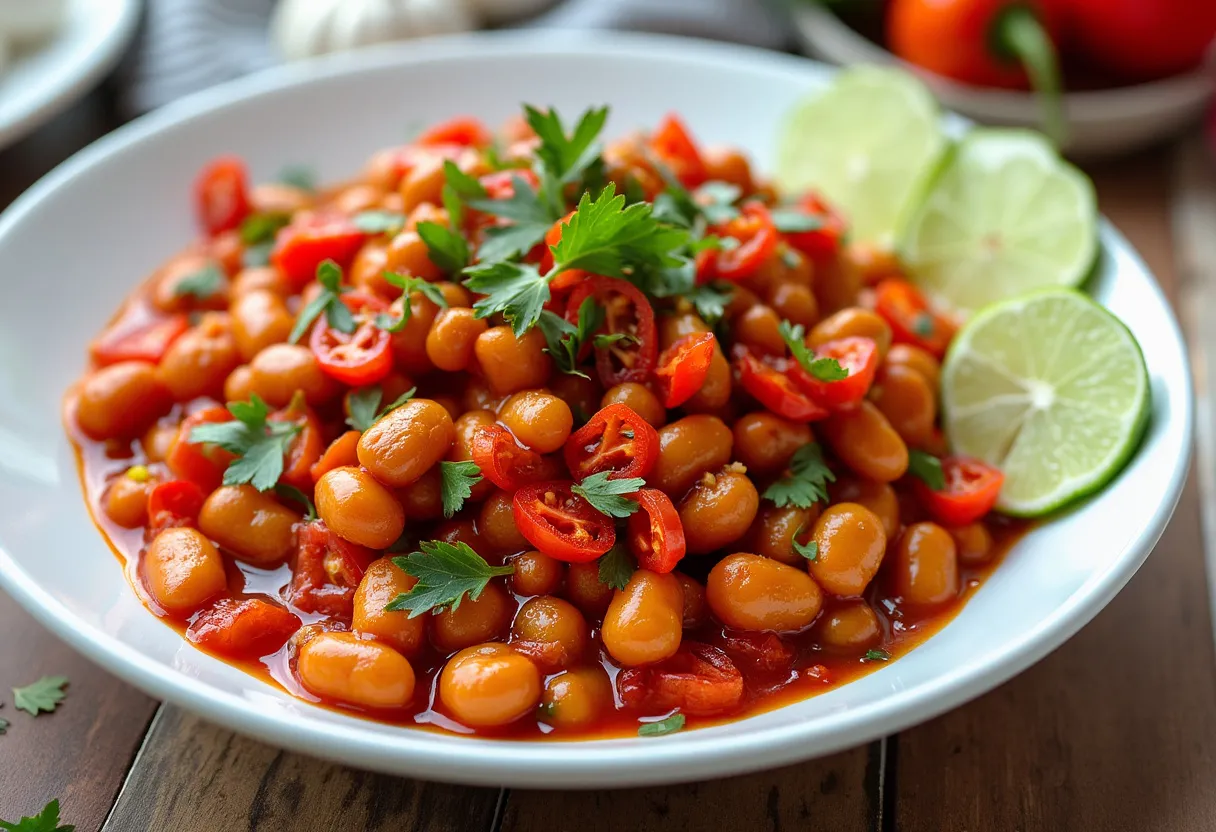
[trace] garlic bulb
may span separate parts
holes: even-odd
[[[474,12],[483,22],[491,24],[498,24],[510,22],[531,16],[553,5],[554,0],[468,0],[469,4]]]
[[[66,0],[0,0],[0,38],[13,43],[22,44],[34,43],[48,39],[58,31],[64,19]]]
[[[438,34],[466,31],[475,28],[476,20],[463,0],[280,0],[271,23],[272,39],[277,50],[285,59],[292,60],[369,45]]]

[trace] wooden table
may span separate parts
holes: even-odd
[[[452,787],[372,774],[270,748],[155,702],[74,654],[0,593],[0,690],[48,674],[70,676],[70,696],[57,713],[34,720],[5,708],[12,725],[0,741],[0,818],[15,819],[58,797],[65,819],[83,832],[154,830],[510,830],[784,830],[974,832],[985,830],[1166,830],[1182,832],[1216,829],[1216,673],[1201,521],[1201,490],[1210,496],[1215,465],[1196,463],[1204,482],[1192,478],[1166,534],[1145,567],[1097,619],[1057,652],[995,691],[928,724],[826,759],[724,781],[629,791],[550,792]],[[1200,279],[1216,265],[1216,189],[1211,166],[1196,138],[1094,169],[1102,209],[1139,249],[1179,309],[1195,342],[1204,308],[1215,310]],[[0,156],[0,205],[6,204],[51,166],[116,123],[104,91]],[[1201,394],[1216,380],[1196,348],[1195,367]],[[1200,450],[1210,451],[1209,412],[1201,411]]]

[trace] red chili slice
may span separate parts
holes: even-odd
[[[683,121],[675,113],[669,113],[659,124],[649,137],[648,147],[686,188],[696,188],[705,182],[708,177],[706,165],[696,145]]]
[[[767,206],[755,201],[743,204],[740,216],[715,229],[718,236],[732,238],[738,241],[737,247],[719,249],[714,260],[713,272],[716,277],[730,281],[739,281],[751,276],[767,261],[773,256],[780,238]]]
[[[415,140],[415,144],[424,146],[443,145],[453,145],[480,148],[488,147],[493,141],[493,135],[483,122],[475,118],[464,116],[451,119],[433,126],[421,133]]]
[[[252,659],[266,656],[279,650],[303,624],[299,617],[277,604],[257,598],[222,598],[197,616],[186,631],[186,639],[211,651],[231,658]]]
[[[617,689],[623,704],[629,708],[655,714],[677,709],[688,715],[715,715],[731,711],[738,707],[743,698],[743,677],[739,670],[723,651],[707,644],[685,640],[674,656],[653,665],[622,670],[617,679]]]
[[[224,471],[235,456],[213,444],[191,442],[189,438],[193,429],[199,425],[228,422],[234,418],[225,407],[215,406],[198,411],[188,416],[183,420],[166,456],[166,463],[171,473],[179,479],[189,480],[209,492],[221,486]]]
[[[205,499],[205,494],[199,486],[192,482],[181,480],[170,480],[156,485],[149,495],[147,508],[149,533],[151,534],[167,528],[195,524]]]
[[[339,382],[355,387],[373,385],[384,379],[392,371],[393,359],[391,348],[392,334],[375,325],[375,316],[388,310],[389,304],[380,298],[360,292],[349,292],[340,297],[354,317],[357,326],[353,333],[344,333],[330,326],[326,315],[319,317],[310,335],[310,346],[322,371]]]
[[[629,548],[637,560],[639,567],[658,573],[670,573],[686,553],[684,530],[678,512],[669,497],[660,490],[647,488],[640,491],[634,496],[641,508],[630,516],[627,525]]]
[[[825,342],[814,351],[817,358],[834,358],[848,374],[845,378],[829,381],[817,379],[796,363],[790,365],[789,374],[792,380],[817,403],[833,411],[847,410],[856,406],[865,397],[873,383],[879,361],[877,347],[872,338],[861,336],[852,336]]]
[[[678,407],[690,399],[699,391],[707,376],[714,352],[715,335],[708,333],[690,333],[678,339],[660,355],[654,375],[661,398],[666,409]]]
[[[505,491],[514,491],[524,486],[554,477],[555,466],[544,457],[519,445],[511,432],[500,425],[488,425],[475,430],[470,449],[472,458],[485,478]]]
[[[195,179],[194,188],[195,211],[199,224],[207,235],[213,237],[225,231],[236,229],[251,211],[247,170],[244,161],[234,156],[224,156],[214,160],[203,168]]]
[[[798,205],[800,211],[821,220],[820,227],[812,230],[787,234],[786,239],[789,244],[814,260],[823,261],[833,257],[839,252],[846,229],[846,224],[843,218],[817,194],[809,193],[802,198]]]
[[[622,279],[595,276],[578,284],[571,292],[566,311],[566,319],[573,323],[577,322],[579,308],[585,299],[594,296],[606,314],[602,334],[628,336],[604,347],[595,347],[597,374],[605,388],[628,382],[644,382],[653,370],[657,357],[657,344],[654,311],[645,295],[636,286]]]
[[[340,266],[346,269],[368,237],[367,233],[355,226],[350,218],[336,213],[317,212],[306,219],[286,226],[278,232],[271,258],[272,264],[283,272],[292,291],[299,291],[314,279],[318,265],[327,259],[333,260]]]
[[[584,426],[570,436],[564,448],[564,458],[571,475],[578,482],[593,474],[610,471],[609,479],[620,479],[647,476],[658,461],[659,443],[657,431],[627,405],[614,403],[597,411]]]
[[[376,555],[371,550],[345,540],[330,530],[322,521],[316,520],[299,527],[296,557],[292,567],[292,579],[289,591],[289,601],[296,607],[305,612],[321,614],[348,620],[352,617],[355,591],[367,567]]]
[[[1005,476],[1000,470],[974,458],[961,456],[951,456],[940,460],[946,487],[936,492],[919,479],[913,484],[923,506],[941,523],[954,526],[965,525],[978,521],[992,510],[998,499]]]
[[[526,486],[516,491],[513,500],[513,515],[517,528],[536,549],[558,560],[574,563],[590,562],[607,552],[615,542],[615,531],[612,519],[598,511],[571,490],[573,483],[557,481]]]
[[[794,421],[810,422],[826,418],[831,414],[800,390],[788,375],[770,366],[748,352],[743,351],[735,361],[740,375],[740,383],[746,391],[762,405],[779,416]]]
[[[950,321],[932,311],[920,291],[909,282],[898,279],[887,279],[878,284],[875,291],[875,311],[891,325],[894,342],[910,344],[922,348],[939,358],[944,355],[955,332],[955,327]]]
[[[189,318],[184,314],[175,314],[163,319],[154,321],[132,328],[116,328],[105,331],[91,346],[91,356],[99,366],[130,360],[158,363],[172,343],[189,328]]]

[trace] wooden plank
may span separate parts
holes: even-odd
[[[364,832],[433,832],[490,830],[501,791],[497,790],[432,784],[366,772],[277,749],[209,724],[173,706],[162,707],[104,829],[109,832],[151,829],[185,832],[242,829],[258,832],[346,829]]]
[[[1008,829],[1096,830],[1123,829],[1187,832],[1216,829],[1216,804],[1211,787],[1216,771],[1216,677],[1199,518],[1199,493],[1193,478],[1163,539],[1147,563],[1116,600],[1074,639],[1034,668],[989,695],[898,737],[893,824],[903,832]],[[1139,249],[1170,294],[1176,291],[1168,208],[1168,154],[1160,151],[1094,172],[1103,209]]]
[[[508,795],[501,832],[529,832],[540,829],[562,832],[614,832],[627,828],[632,832],[676,832],[680,830],[799,830],[803,832],[857,832],[880,829],[881,802],[880,789],[881,743],[877,743],[830,757],[776,770],[734,778],[685,785],[608,791],[561,792],[512,790]]]

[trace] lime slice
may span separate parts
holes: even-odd
[[[1094,262],[1097,249],[1095,192],[1089,178],[1060,158],[1046,139],[1036,133],[1016,130],[974,129],[961,141],[910,224],[900,248],[907,273],[938,307],[965,316],[989,303],[1051,286],[1075,287],[1083,281]]]
[[[841,71],[831,85],[795,106],[786,119],[778,138],[777,183],[782,190],[793,193],[815,188],[847,216],[852,239],[891,249],[948,143],[940,127],[938,106],[929,91],[914,76],[898,70],[864,66]]]
[[[1042,515],[1103,486],[1119,472],[1134,450],[1147,423],[1150,401],[1148,374],[1140,348],[1128,329],[1109,312],[1076,290],[1051,289],[996,304],[982,310],[957,334],[943,365],[941,388],[944,428],[954,450],[1000,467],[1006,478],[997,509],[1020,517]]]

